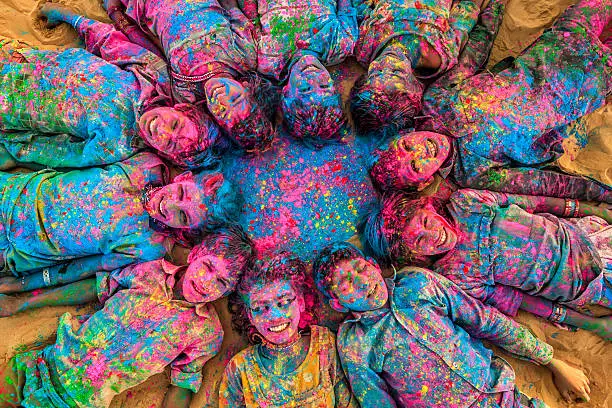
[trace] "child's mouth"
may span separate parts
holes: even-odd
[[[433,157],[437,157],[438,151],[437,145],[431,139],[427,139],[426,142],[427,147],[431,156]]]
[[[290,324],[288,322],[280,325],[269,327],[268,330],[274,333],[278,333],[283,331],[288,328]]]
[[[368,298],[374,295],[374,294],[376,290],[377,285],[373,285],[369,290],[367,293],[366,297],[368,297]]]
[[[438,245],[441,246],[445,243],[447,238],[447,234],[444,228],[442,228],[440,234],[440,236],[438,240]]]

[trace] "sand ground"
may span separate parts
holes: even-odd
[[[591,380],[592,399],[590,403],[570,404],[563,402],[553,385],[551,376],[546,369],[500,354],[515,367],[519,388],[526,394],[539,397],[552,407],[569,407],[577,406],[606,408],[612,406],[612,346],[593,334],[583,331],[573,332],[563,331],[542,320],[520,313],[519,320],[533,330],[536,335],[553,345],[555,349],[555,355],[584,370]],[[495,62],[509,55],[516,55],[533,41],[573,1],[563,0],[509,0],[502,28],[495,44],[491,62]],[[612,186],[612,103],[580,121],[576,126],[587,126],[591,142],[584,148],[580,149],[570,141],[566,145],[567,153],[558,163],[567,171],[589,176]],[[91,313],[92,305],[80,308],[68,307],[46,308],[8,318],[0,319],[0,365],[17,352],[53,342],[59,316],[68,310],[75,314]],[[73,30],[65,25],[52,30],[46,29],[38,16],[38,9],[45,0],[0,0],[0,35],[24,40],[44,48],[53,48],[79,45],[78,38]],[[216,406],[216,395],[222,370],[233,354],[244,346],[244,341],[231,330],[225,301],[221,300],[215,304],[223,322],[226,333],[221,353],[204,367],[204,381],[201,391],[195,396],[191,407],[201,407]],[[152,408],[161,406],[164,394],[168,386],[168,375],[160,374],[151,378],[146,382],[116,397],[112,404],[112,408]],[[90,17],[107,21],[103,10],[97,0],[65,0],[61,1]]]

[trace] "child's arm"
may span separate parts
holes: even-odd
[[[444,102],[448,94],[457,91],[453,89],[462,82],[477,73],[486,66],[495,37],[502,21],[505,4],[504,0],[492,0],[482,12],[478,23],[470,33],[466,44],[459,56],[458,63],[429,86],[424,95],[424,113],[434,115],[440,110],[440,104]],[[455,41],[463,41],[460,35]]]
[[[476,177],[472,177],[460,181],[463,187],[489,190],[507,193],[568,198],[612,203],[612,190],[603,186],[596,182],[583,177],[574,176],[553,171],[530,168],[492,168]]]
[[[465,0],[454,3],[449,15],[449,29],[445,34],[447,38],[445,40],[452,45],[452,49],[451,53],[457,58],[461,55],[461,51],[467,42],[471,31],[473,30],[479,18],[480,8],[478,4],[471,0]],[[501,8],[500,14],[503,15],[503,10],[504,4],[499,5],[502,1],[494,0],[496,6]],[[483,15],[484,18],[490,18],[490,7]]]
[[[49,23],[65,22],[73,26],[84,40],[86,48],[89,52],[99,56],[108,62],[123,67],[130,65],[137,65],[148,67],[151,75],[156,79],[166,68],[166,63],[157,55],[143,47],[132,42],[121,32],[115,29],[112,25],[93,20],[77,14],[65,7],[54,3],[46,3],[41,10],[42,15],[47,16]]]
[[[350,0],[337,0],[337,12],[336,17],[332,16],[330,21],[323,25],[310,41],[311,47],[316,49],[320,47],[321,61],[325,66],[339,64],[345,59],[353,54],[353,50],[359,34],[358,29],[356,10],[353,6]]]
[[[96,283],[96,279],[88,279],[82,281],[76,282],[60,287],[33,291],[24,296],[19,297],[0,295],[0,317],[5,317],[28,310],[49,306],[69,306],[85,304],[97,300]]]
[[[193,392],[191,390],[179,387],[174,385],[170,385],[169,389],[165,395],[162,406],[162,408],[188,408],[190,403],[193,396]]]
[[[359,405],[352,392],[347,378],[342,367],[338,353],[335,351],[335,364],[333,365],[334,371],[332,374],[334,379],[334,390],[336,407],[343,408],[358,408]]]

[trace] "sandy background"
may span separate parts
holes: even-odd
[[[531,396],[538,396],[552,407],[612,407],[612,345],[587,332],[579,331],[574,333],[560,330],[539,319],[523,314],[518,319],[530,328],[534,333],[554,346],[556,356],[584,370],[591,380],[592,399],[590,403],[570,404],[564,403],[554,387],[549,373],[544,369],[501,354],[509,360],[517,372],[517,383],[522,391]],[[510,0],[500,33],[495,43],[491,64],[509,55],[516,55],[536,38],[542,30],[550,26],[556,17],[574,1],[562,0]],[[591,143],[581,150],[571,140],[566,145],[567,153],[558,164],[568,171],[590,176],[612,186],[612,103],[604,107],[575,124],[588,130]],[[93,305],[80,308],[68,307],[46,308],[8,318],[0,319],[0,365],[17,352],[43,346],[53,341],[59,315],[67,311],[77,314],[91,313]],[[78,38],[73,30],[64,24],[52,30],[46,29],[38,16],[37,10],[44,1],[38,0],[0,0],[0,35],[24,40],[44,48],[79,45]],[[225,301],[221,300],[215,304],[223,322],[226,333],[221,353],[205,366],[203,388],[195,397],[191,407],[216,406],[216,393],[223,368],[232,355],[244,346],[244,341],[231,331]],[[140,408],[159,407],[168,386],[167,374],[160,374],[115,398],[111,407]],[[92,18],[108,21],[97,0],[65,0],[64,3]],[[345,93],[353,79],[349,78],[342,88]]]

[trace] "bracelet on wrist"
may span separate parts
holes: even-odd
[[[549,317],[548,316],[548,320],[554,323],[562,323],[565,319],[567,312],[566,308],[557,304],[554,304],[553,309]]]

